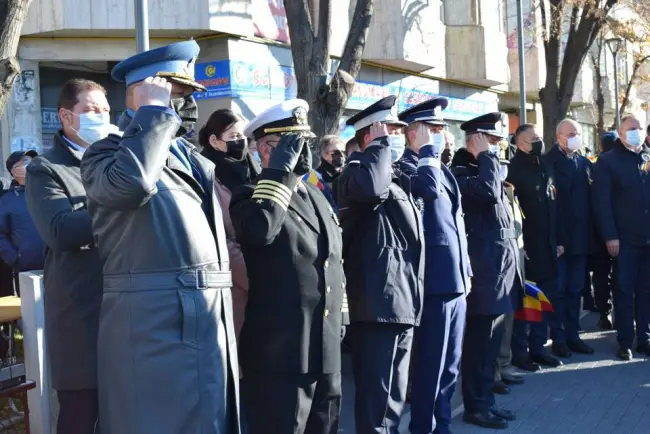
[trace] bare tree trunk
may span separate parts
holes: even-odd
[[[0,118],[2,117],[15,80],[20,72],[20,68],[16,56],[23,23],[26,17],[31,0],[0,0]]]
[[[361,67],[361,61],[373,12],[373,0],[357,0],[355,10],[343,53],[338,67],[328,84],[328,77],[330,61],[331,2],[336,0],[320,0],[317,8],[313,8],[308,0],[283,0],[286,11],[299,98],[305,99],[310,105],[309,119],[313,132],[319,137],[328,134],[338,133],[338,122],[344,110],[355,83],[355,79]],[[311,10],[318,10],[318,16],[312,16]]]
[[[629,99],[632,88],[633,87],[640,68],[646,61],[650,59],[650,56],[647,56],[637,60],[634,64],[633,68],[632,73],[626,86],[623,100],[620,106],[619,112],[622,117],[626,110],[629,103]]]
[[[602,45],[604,42],[601,37],[601,41],[598,47],[598,55],[592,55],[591,58],[595,74],[596,109],[597,111],[597,136],[598,152],[602,152],[601,140],[604,133],[604,120],[605,100],[603,86],[602,72],[600,66],[600,60],[602,53]]]
[[[571,5],[570,1],[547,0],[540,5],[540,14],[544,31],[545,58],[547,71],[545,84],[539,93],[542,107],[544,124],[544,140],[548,149],[556,142],[555,129],[560,121],[565,118],[574,94],[575,83],[587,53],[599,34],[606,16],[617,0],[607,0],[598,8],[591,2],[580,10],[572,7],[568,32],[564,53],[560,62],[561,43],[564,33],[565,8]],[[544,8],[544,3],[548,4],[550,11],[549,17]]]

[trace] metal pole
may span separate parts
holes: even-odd
[[[615,78],[614,76],[615,90],[615,125],[618,132],[620,125],[620,119],[619,96],[619,90],[618,67],[618,52],[614,52],[614,72]]]
[[[148,10],[147,0],[135,0],[135,18],[136,40],[136,44],[137,54],[149,50],[149,41]]]
[[[523,19],[522,2],[521,0],[517,0],[518,40],[519,73],[520,89],[520,125],[527,123],[526,104],[526,91],[525,68],[524,38],[523,35]]]

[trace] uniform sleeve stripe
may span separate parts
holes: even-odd
[[[426,157],[428,158],[423,158],[418,161],[418,167],[423,167],[425,166],[438,168],[438,170],[441,166],[440,160],[436,158]]]
[[[285,211],[288,209],[288,205],[284,200],[277,197],[276,195],[263,193],[255,193],[252,197],[252,199],[265,199],[270,200],[276,203],[282,207]]]
[[[283,193],[278,190],[274,188],[266,187],[260,187],[255,189],[253,193],[253,198],[258,194],[262,194],[274,196],[288,206],[290,202],[290,199],[286,197]]]
[[[265,187],[270,189],[275,190],[283,194],[284,194],[289,201],[292,195],[292,191],[285,185],[277,181],[269,180],[263,179],[265,180],[259,180],[257,184],[256,189]]]

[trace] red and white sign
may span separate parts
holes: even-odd
[[[256,36],[267,38],[286,43],[290,41],[286,15],[283,0],[252,0],[252,18]]]

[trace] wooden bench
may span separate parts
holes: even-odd
[[[21,403],[23,409],[24,417],[25,434],[30,434],[29,411],[27,396],[27,391],[34,389],[36,386],[35,381],[27,380],[26,382],[1,391],[0,392],[0,398],[5,398],[18,399]]]

